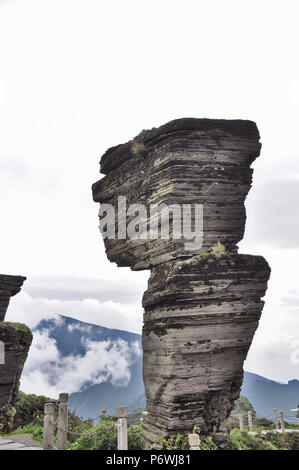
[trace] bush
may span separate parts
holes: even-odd
[[[257,418],[254,423],[254,426],[259,428],[268,429],[266,430],[274,429],[274,422],[268,419],[264,418]]]
[[[173,435],[166,438],[159,436],[157,438],[158,443],[162,446],[162,449],[167,450],[178,450],[176,449],[185,450],[189,450],[188,437],[178,433],[177,435]]]
[[[68,448],[71,450],[117,450],[117,418],[113,417],[105,417],[98,424],[90,428],[86,432],[86,434],[80,437],[73,443],[68,443]],[[128,426],[128,450],[145,450],[145,443],[141,431],[141,425]],[[101,434],[90,435],[95,432]]]
[[[230,434],[228,441],[228,448],[231,450],[256,450],[261,448],[263,440],[259,435],[254,435],[250,434],[245,430],[233,429]]]
[[[234,404],[234,408],[231,414],[231,416],[236,416],[237,418],[239,414],[243,414],[242,415],[247,417],[248,410],[252,412],[253,419],[255,416],[255,411],[252,405],[249,401],[245,396],[240,395],[240,397],[236,400]]]
[[[179,433],[176,435],[174,435],[167,438],[163,438],[162,436],[158,436],[157,440],[164,450],[189,450],[189,446],[188,435],[186,434],[184,435]],[[205,435],[201,435],[201,431],[199,427],[195,426],[192,432],[200,435],[200,446],[201,450],[217,450],[218,448],[214,442],[211,436]]]
[[[299,433],[280,433],[272,432],[265,434],[259,434],[255,435],[249,434],[246,430],[240,431],[239,429],[235,429],[231,431],[228,443],[228,448],[232,450],[299,450]]]
[[[266,438],[267,441],[269,442],[278,449],[281,450],[299,450],[299,433],[267,433]]]
[[[14,429],[28,425],[34,423],[42,425],[43,423],[44,406],[45,402],[49,401],[50,399],[44,396],[39,396],[32,394],[26,394],[20,391],[19,394],[19,398],[15,405],[16,410],[16,414],[14,420]]]
[[[7,436],[17,434],[32,434],[32,436],[36,441],[41,442],[43,441],[43,427],[37,424],[30,424],[28,425],[17,429],[5,435]]]

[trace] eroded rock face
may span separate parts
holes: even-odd
[[[1,359],[0,364],[0,431],[9,431],[12,425],[15,412],[14,405],[18,398],[19,384],[22,371],[32,339],[32,335],[30,329],[24,325],[17,323],[3,322],[11,296],[16,295],[20,290],[26,277],[17,276],[0,275],[0,332],[1,352],[4,345],[4,361],[2,353],[0,355]]]
[[[243,365],[261,314],[270,268],[261,256],[237,255],[237,244],[243,237],[246,217],[244,202],[251,185],[252,173],[250,166],[260,152],[259,134],[254,122],[199,119],[180,119],[150,131],[144,131],[131,142],[109,149],[101,159],[101,170],[106,176],[93,185],[93,197],[96,202],[111,204],[115,208],[116,220],[123,209],[119,204],[119,196],[126,196],[126,205],[139,203],[144,204],[150,215],[149,204],[203,204],[203,244],[194,250],[186,250],[186,238],[165,240],[144,238],[140,239],[116,238],[122,226],[116,227],[115,239],[105,239],[107,257],[119,266],[130,266],[132,270],[151,269],[148,288],[143,297],[144,315],[143,340],[143,372],[147,404],[142,428],[149,441],[155,442],[157,436],[192,430],[194,425],[199,425],[204,432],[219,432],[224,421],[232,409],[234,400],[238,397],[243,374]],[[219,251],[213,247],[219,242],[226,248]],[[173,218],[170,222],[170,233],[173,225]],[[126,220],[132,221],[132,213]]]
[[[0,321],[4,320],[9,303],[11,297],[19,293],[23,284],[26,279],[25,277],[19,276],[6,275],[0,274]]]

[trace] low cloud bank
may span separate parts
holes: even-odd
[[[84,331],[83,325],[81,341],[85,349],[85,355],[73,354],[63,356],[58,349],[56,340],[49,335],[50,331],[45,329],[33,331],[33,341],[23,373],[21,381],[21,389],[26,393],[32,393],[57,398],[60,392],[66,392],[70,393],[79,391],[91,384],[98,384],[108,381],[117,386],[126,386],[131,378],[130,365],[141,353],[140,347],[137,342],[129,343],[120,339],[113,341],[92,341],[88,339],[88,330]],[[63,321],[60,316],[55,318],[57,322]]]

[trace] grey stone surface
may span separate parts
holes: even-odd
[[[200,426],[202,431],[222,436],[221,425],[229,414],[240,391],[243,373],[243,365],[260,317],[270,269],[267,263],[261,256],[239,255],[237,244],[243,237],[246,217],[244,202],[251,185],[253,171],[250,166],[260,152],[259,133],[254,122],[236,120],[180,119],[150,131],[143,131],[132,141],[109,149],[101,159],[101,170],[106,176],[93,185],[93,197],[96,202],[112,204],[118,216],[118,196],[126,196],[127,204],[142,203],[148,208],[150,204],[203,204],[204,222],[202,247],[193,252],[186,251],[184,240],[117,239],[105,239],[107,258],[121,266],[130,266],[132,270],[151,269],[151,276],[143,300],[144,311],[143,344],[143,373],[146,396],[146,412],[143,416],[143,430],[147,439],[155,443],[157,435],[167,436],[179,432],[192,431],[194,425]],[[220,241],[226,251],[221,256],[212,248]]]
[[[22,444],[14,442],[13,442],[1,445],[0,446],[0,450],[23,450],[24,447],[26,447]]]
[[[21,276],[15,276],[0,274],[0,321],[3,321],[9,304],[10,297],[15,295],[20,291],[24,281],[27,279]]]
[[[42,448],[41,447],[29,446],[25,445],[25,444],[8,439],[2,438],[0,436],[0,451],[3,450],[42,450]],[[17,436],[11,436],[14,438]]]
[[[10,430],[12,425],[15,413],[14,405],[18,397],[19,385],[21,375],[32,339],[32,335],[30,329],[26,326],[19,323],[7,322],[3,322],[9,302],[10,297],[17,294],[20,290],[23,283],[26,278],[21,276],[0,275],[0,340],[4,348],[4,363],[0,364],[0,430],[6,432]]]
[[[13,441],[2,438],[0,438],[0,445],[8,444],[13,442]]]

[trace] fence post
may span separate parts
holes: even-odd
[[[107,415],[107,410],[106,409],[102,409],[102,413],[101,418],[105,418]]]
[[[58,425],[58,450],[66,450],[67,437],[68,421],[68,393],[60,393],[59,398],[59,402]]]
[[[254,431],[253,430],[252,412],[250,411],[248,411],[248,427],[250,432]]]
[[[284,432],[285,432],[285,426],[283,412],[284,411],[280,411],[280,415],[281,431]]]
[[[279,428],[279,425],[277,413],[277,409],[275,407],[273,411],[274,417],[274,425],[276,430],[280,429]]]
[[[127,412],[127,408],[124,406],[119,406],[117,409],[118,420],[117,424],[118,434],[118,450],[128,450],[128,445],[127,426],[127,418],[126,420]]]
[[[53,450],[54,448],[54,403],[52,402],[47,402],[44,406],[44,421],[43,442],[43,450]]]
[[[200,439],[198,434],[194,433],[195,434],[189,434],[188,437],[189,444],[190,450],[200,450]]]
[[[244,422],[243,415],[241,414],[239,414],[239,425],[241,432],[244,428]]]

